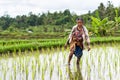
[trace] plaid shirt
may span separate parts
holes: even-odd
[[[90,41],[87,28],[84,26],[83,27],[83,32],[82,36],[84,41],[86,40],[87,44],[90,45]],[[68,39],[67,44],[71,43],[72,37],[73,32],[77,29],[77,25],[73,26],[73,27],[70,34],[69,35]]]

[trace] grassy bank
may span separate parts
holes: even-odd
[[[7,32],[2,33],[4,32],[0,32],[0,39],[46,39],[46,38],[50,39],[53,38],[51,39],[56,38],[61,38],[65,37],[70,33],[66,32],[31,32],[33,33],[25,32],[11,32],[13,33]]]
[[[6,53],[16,51],[14,52],[21,51],[25,51],[26,49],[29,50],[33,50],[45,48],[58,47],[64,46],[64,44],[65,44],[67,39],[38,39],[40,40],[35,39],[33,40],[13,40],[5,41],[1,40],[0,43],[0,53]],[[91,44],[95,44],[106,43],[115,42],[113,43],[120,42],[120,37],[93,37],[89,39],[91,39]]]

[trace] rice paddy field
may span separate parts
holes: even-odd
[[[76,65],[76,58],[74,55],[71,61],[71,66],[67,65],[68,58],[69,52],[69,46],[67,49],[63,49],[65,48],[60,46],[60,45],[64,43],[65,40],[64,40],[60,42],[55,40],[52,40],[51,45],[49,41],[40,40],[39,42],[43,44],[42,46],[47,45],[45,44],[52,46],[54,43],[58,44],[58,42],[59,42],[59,46],[49,47],[46,47],[39,49],[39,46],[35,45],[37,44],[33,45],[38,47],[32,47],[34,46],[29,47],[30,48],[25,47],[21,49],[20,47],[18,48],[18,44],[26,44],[30,44],[29,46],[33,43],[31,42],[37,42],[35,41],[17,41],[13,41],[13,43],[9,42],[7,44],[7,42],[3,44],[3,42],[0,43],[0,48],[2,50],[6,49],[6,46],[6,45],[10,46],[17,45],[12,52],[9,52],[9,50],[3,53],[4,52],[1,52],[0,61],[0,80],[120,80],[120,44],[117,40],[116,42],[114,41],[107,43],[103,43],[97,44],[98,42],[92,45],[91,46],[91,51],[88,52],[86,48],[83,52],[83,55],[80,62],[80,65]],[[92,41],[95,41],[97,39],[92,39]],[[4,46],[5,46],[3,49],[1,47]],[[21,50],[24,49],[24,51]]]

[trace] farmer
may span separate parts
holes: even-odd
[[[83,25],[83,19],[81,18],[77,18],[76,20],[77,24],[74,26],[73,27],[68,39],[65,45],[65,49],[69,43],[70,45],[70,52],[68,60],[68,65],[70,65],[70,62],[72,58],[73,54],[77,57],[77,61],[76,64],[79,65],[79,62],[83,53],[84,45],[85,44],[83,44],[85,40],[86,40],[88,48],[88,52],[90,49],[90,41],[87,28]]]

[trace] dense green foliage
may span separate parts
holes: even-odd
[[[5,15],[0,18],[0,25],[1,29],[5,30],[9,28],[10,28],[10,31],[12,31],[16,29],[25,29],[31,26],[35,27],[33,26],[48,25],[61,25],[62,27],[66,24],[70,24],[71,22],[73,25],[75,18],[78,16],[74,14],[71,14],[69,10],[69,9],[67,9],[63,12],[59,12],[49,13],[51,12],[39,14],[38,15],[34,14],[31,12],[27,15],[23,15],[21,16],[19,15],[14,18],[12,18],[8,15]],[[42,26],[45,28],[47,27]]]
[[[108,34],[105,33],[112,31],[109,29],[108,31],[104,30],[108,27],[111,28],[116,28],[113,30],[117,30],[120,29],[120,11],[120,7],[117,8],[113,6],[113,5],[109,0],[107,7],[105,7],[103,3],[100,3],[100,4],[96,10],[92,12],[90,10],[87,14],[79,15],[74,14],[76,13],[71,13],[69,9],[67,9],[62,12],[62,11],[51,13],[49,11],[46,13],[38,14],[34,14],[31,12],[27,15],[19,15],[14,18],[10,17],[9,14],[7,14],[3,16],[0,17],[0,28],[1,32],[18,32],[16,33],[22,32],[26,32],[31,31],[35,33],[38,32],[65,32],[67,28],[68,29],[71,29],[74,24],[75,26],[75,19],[80,16],[84,19],[84,22],[85,24],[92,33],[93,31],[93,34],[98,35],[96,36],[100,35],[104,36]],[[93,25],[93,22],[95,22],[95,19],[92,19],[95,18],[96,18],[97,22],[101,24],[99,24]],[[101,29],[100,30],[100,31],[97,30]],[[91,17],[92,15],[92,18]],[[95,27],[96,26],[98,27]]]

